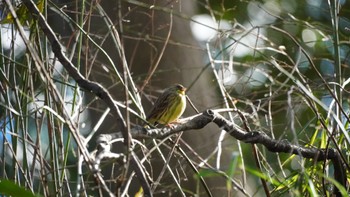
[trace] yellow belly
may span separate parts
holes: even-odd
[[[165,113],[161,114],[158,120],[154,120],[155,123],[157,123],[165,125],[170,123],[178,119],[183,113],[186,107],[186,99],[185,95],[178,95],[174,102],[173,101],[172,105],[168,106],[168,108]]]

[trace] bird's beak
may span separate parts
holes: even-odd
[[[185,95],[186,88],[182,88],[177,91],[177,92],[182,95]]]

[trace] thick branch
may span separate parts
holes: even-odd
[[[195,130],[201,129],[211,122],[215,123],[219,127],[226,131],[233,137],[237,139],[246,143],[256,144],[260,144],[265,146],[269,151],[274,152],[279,152],[290,153],[294,154],[299,155],[305,158],[317,159],[317,161],[322,160],[329,159],[333,159],[338,156],[338,152],[334,149],[327,149],[327,150],[310,147],[304,147],[292,144],[287,140],[279,140],[273,139],[267,135],[263,132],[258,131],[250,132],[245,131],[237,125],[228,120],[222,116],[218,113],[212,110],[208,110],[200,114],[184,119],[182,119],[180,123],[175,125],[171,127],[155,128],[150,129],[145,127],[137,126],[131,129],[131,134],[133,138],[163,138],[168,136],[174,134],[184,131]],[[116,132],[111,134],[103,134],[100,136],[111,136],[110,139],[114,139],[122,137],[120,132]]]
[[[335,167],[334,178],[345,187],[346,185],[345,171],[344,166],[338,152],[334,149],[319,149],[311,147],[306,147],[295,145],[286,140],[279,140],[273,139],[264,133],[259,131],[249,132],[245,131],[237,125],[223,117],[219,113],[212,110],[208,110],[200,114],[181,120],[182,123],[169,127],[149,129],[144,127],[138,126],[134,127],[131,131],[132,138],[163,138],[170,135],[195,129],[200,129],[212,122],[222,129],[228,132],[233,137],[246,143],[256,144],[260,144],[266,147],[270,152],[280,152],[289,153],[301,156],[301,157],[313,159],[317,161],[331,160]],[[99,137],[104,138],[109,135],[110,140],[122,137],[119,131],[112,134],[104,134]]]

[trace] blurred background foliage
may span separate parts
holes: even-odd
[[[247,120],[241,120],[235,111],[221,113],[228,119],[243,127],[245,121],[252,131],[262,131],[276,139],[285,139],[297,145],[320,148],[337,147],[343,153],[344,163],[349,164],[349,144],[348,129],[349,93],[348,89],[350,52],[349,40],[350,30],[350,2],[346,0],[263,0],[251,1],[239,0],[145,1],[129,0],[107,1],[56,1],[36,1],[36,3],[61,41],[67,56],[86,78],[97,82],[106,87],[120,105],[127,104],[139,116],[128,116],[123,108],[124,118],[133,126],[143,124],[142,120],[161,91],[173,83],[180,83],[188,87],[187,94],[199,111],[207,109],[239,109]],[[80,133],[86,137],[106,133],[118,132],[115,117],[108,115],[107,106],[93,95],[80,89],[56,59],[47,40],[36,22],[19,1],[11,1],[25,30],[24,35],[19,32],[9,11],[9,2],[1,1],[1,83],[1,147],[0,174],[3,179],[9,179],[33,192],[46,196],[85,195],[97,195],[90,173],[79,161],[77,148],[63,119],[62,106],[66,106]],[[184,150],[175,149],[173,142],[162,140],[140,140],[135,150],[140,158],[145,159],[144,168],[153,179],[152,190],[156,196],[205,196],[210,195],[198,178],[203,177],[213,196],[303,196],[330,195],[334,189],[333,164],[329,162],[320,162],[284,153],[271,153],[260,145],[242,144],[214,125],[210,125],[199,131],[187,131],[179,135],[170,137]],[[109,189],[118,195],[126,194],[133,195],[140,193],[140,186],[137,178],[118,162],[107,161],[100,166]],[[64,103],[58,103],[47,84],[40,76],[42,71],[38,70],[32,55],[27,50],[23,37],[30,40],[63,99]],[[91,153],[95,150],[94,137],[86,146]],[[118,141],[114,148],[114,152],[123,152],[123,144]],[[188,107],[184,116],[194,115],[195,111]],[[121,47],[125,52],[125,56],[118,54]],[[125,80],[129,90],[138,90],[125,92]],[[346,193],[348,188],[344,186],[339,188]],[[83,171],[82,177],[78,176],[79,170]],[[118,33],[113,32],[112,25]]]
[[[344,139],[341,134],[336,137],[337,144],[331,144],[326,132],[337,133],[343,133],[338,129],[344,125],[343,131],[347,136],[348,114],[349,110],[347,85],[346,81],[349,77],[349,20],[348,16],[349,8],[349,1],[285,1],[268,0],[264,1],[206,1],[199,6],[202,14],[195,16],[195,20],[221,30],[207,37],[196,36],[196,28],[207,28],[202,25],[192,21],[192,30],[197,40],[202,40],[212,57],[212,65],[217,71],[225,90],[237,101],[236,106],[251,114],[251,130],[261,130],[278,139],[286,139],[297,144],[320,147],[319,148],[339,146],[348,155],[346,151],[349,141]],[[276,157],[266,153],[263,149],[259,149],[268,166],[263,167],[267,172],[282,173],[292,185],[297,186],[302,184],[292,181],[296,175],[299,179],[305,175],[297,175],[296,171],[314,167],[319,170],[325,166],[316,167],[314,162],[298,161],[300,158],[281,155]],[[337,115],[342,125],[335,123],[330,111],[336,112],[340,107],[345,111]],[[249,154],[250,149],[243,151],[243,155],[247,155],[246,163],[249,167],[254,166],[252,158]],[[305,195],[299,188],[291,191],[288,195]],[[335,96],[339,101],[339,106],[331,105]],[[281,68],[275,67],[271,61],[277,61]],[[304,92],[301,86],[308,88],[311,94]],[[280,171],[271,170],[281,167],[280,162],[284,163]],[[283,74],[280,69],[287,71],[291,76]],[[321,124],[322,120],[327,122],[326,126]],[[315,181],[317,186],[323,183]],[[315,174],[315,170],[307,173]]]

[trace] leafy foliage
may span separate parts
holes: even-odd
[[[25,188],[21,187],[10,181],[6,180],[1,180],[0,183],[0,193],[6,195],[17,197],[23,196],[34,197],[39,197],[39,195],[35,195],[31,192],[26,190]]]

